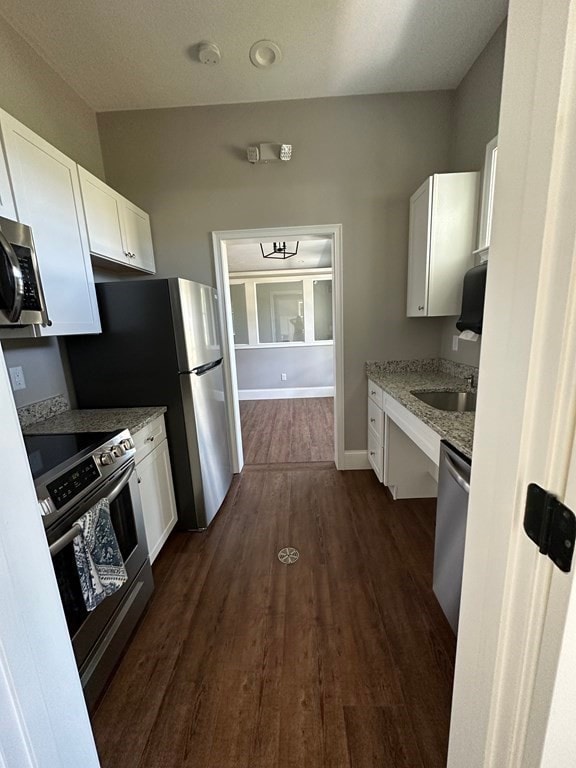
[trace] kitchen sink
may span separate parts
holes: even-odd
[[[440,410],[455,412],[466,412],[475,411],[476,407],[476,392],[467,391],[463,392],[445,391],[411,391],[413,395],[425,403]]]

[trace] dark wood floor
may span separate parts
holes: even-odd
[[[334,461],[333,398],[301,398],[296,399],[240,401],[240,408],[244,459],[246,464],[265,464],[272,463]]]
[[[103,768],[442,768],[446,759],[455,641],[431,590],[433,550],[434,505],[431,501],[391,502],[371,471],[339,472],[330,464],[249,467],[235,480],[224,507],[206,534],[173,534],[155,565],[156,591],[149,609],[92,721]],[[279,563],[276,552],[287,544],[300,549],[300,560],[289,566]]]

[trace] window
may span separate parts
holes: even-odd
[[[248,344],[249,342],[246,297],[245,287],[243,283],[230,285],[231,303],[232,316],[234,335],[234,344]]]
[[[278,346],[290,344],[331,344],[333,340],[332,315],[332,284],[331,269],[317,271],[311,275],[302,273],[283,276],[254,276],[231,277],[230,284],[234,338],[235,346]]]
[[[314,313],[314,339],[318,341],[323,340],[333,340],[332,315],[332,280],[314,280],[313,285]]]
[[[305,341],[304,304],[303,281],[293,282],[285,282],[262,283],[256,284],[256,294],[258,329],[258,340],[263,343],[289,343]]]
[[[498,138],[497,136],[486,145],[480,217],[479,249],[481,250],[489,248],[491,236],[493,212],[494,190],[497,161],[498,145]]]

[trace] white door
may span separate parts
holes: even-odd
[[[431,212],[433,188],[433,177],[430,177],[412,196],[410,202],[410,216],[407,299],[407,317],[426,316],[428,309],[428,284]]]
[[[574,723],[576,680],[576,599],[573,570],[564,574],[528,539],[523,529],[527,485],[535,481],[576,510],[576,387],[576,218],[573,211],[576,188],[576,0],[511,0],[499,135],[499,161],[496,179],[493,237],[490,254],[473,461],[448,768],[572,768],[576,763],[576,729]]]
[[[100,324],[76,163],[4,112],[0,112],[0,119],[19,222],[32,226],[47,307],[52,326],[41,329],[41,335],[57,335],[100,332]]]
[[[0,765],[9,768],[73,768],[98,768],[99,763],[45,534],[39,511],[3,356],[0,347],[0,423],[3,429],[0,445],[0,524],[2,532],[0,545]]]
[[[82,195],[87,226],[90,249],[91,253],[124,264],[128,263],[127,249],[123,243],[121,227],[121,208],[123,201],[120,195],[99,179],[82,168],[78,167]]]
[[[123,218],[126,244],[131,260],[132,266],[154,273],[155,269],[155,263],[149,215],[128,201],[124,199],[123,204]]]

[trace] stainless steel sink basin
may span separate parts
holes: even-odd
[[[475,411],[476,407],[476,392],[429,391],[425,392],[414,391],[410,393],[432,407],[445,411],[458,412],[466,412]]]

